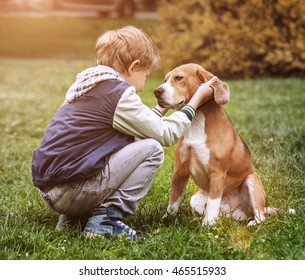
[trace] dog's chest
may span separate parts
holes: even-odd
[[[196,111],[196,116],[192,123],[192,125],[185,135],[183,141],[182,150],[182,154],[185,157],[190,157],[190,169],[193,176],[203,172],[203,171],[207,172],[208,168],[208,165],[210,157],[210,150],[206,144],[207,136],[205,132],[205,118],[202,112]],[[181,158],[181,159],[183,163],[183,158]]]

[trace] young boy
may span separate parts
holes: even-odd
[[[140,235],[123,223],[124,217],[135,213],[141,200],[149,190],[155,175],[163,162],[163,146],[173,145],[189,128],[196,109],[203,102],[213,98],[213,90],[210,86],[218,79],[214,78],[200,87],[187,106],[167,117],[163,117],[167,110],[158,106],[151,110],[143,104],[137,94],[142,91],[146,78],[159,61],[159,52],[151,40],[142,30],[129,26],[116,30],[108,31],[99,38],[96,45],[97,66],[89,68],[77,75],[76,80],[68,90],[64,104],[60,107],[46,129],[41,145],[34,150],[32,164],[32,176],[34,185],[39,188],[39,193],[48,206],[62,215],[58,227],[62,226],[63,220],[90,214],[90,218],[83,229],[86,236],[101,236],[107,234],[120,237],[124,232],[129,240],[136,240]]]

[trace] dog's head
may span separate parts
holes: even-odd
[[[198,88],[201,84],[206,82],[210,80],[214,75],[207,71],[199,65],[195,64],[184,64],[174,69],[165,75],[165,83],[159,86],[154,92],[158,102],[159,106],[166,108],[170,108],[178,110],[187,104]],[[219,80],[213,85],[214,91],[214,99],[217,104],[222,105],[228,102],[230,97],[230,93],[229,88],[227,84]]]

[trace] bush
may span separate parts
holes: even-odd
[[[223,1],[203,0],[182,0],[178,1],[168,0],[161,0],[159,5],[160,25],[156,39],[161,51],[163,71],[167,71],[180,64],[190,62],[197,62],[207,69],[223,78],[247,78],[273,76],[305,76],[305,2],[301,0],[227,0]]]

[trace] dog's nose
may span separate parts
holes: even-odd
[[[165,90],[161,87],[158,87],[158,88],[154,90],[154,94],[156,98],[157,96],[157,98],[161,96],[164,91]]]

